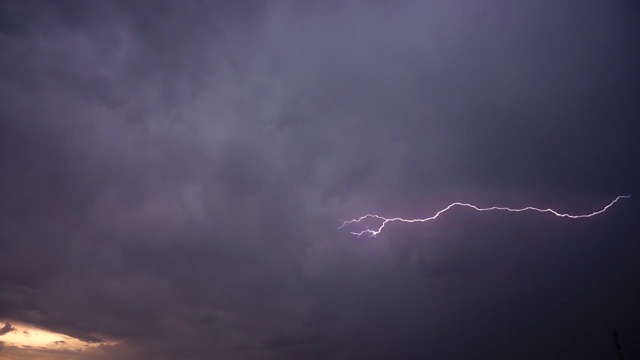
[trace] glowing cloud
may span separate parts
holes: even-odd
[[[80,352],[100,346],[108,345],[113,345],[116,343],[107,341],[99,342],[87,342],[77,338],[39,328],[25,323],[6,320],[1,322],[5,326],[0,326],[0,341],[2,341],[5,347],[12,347],[26,349],[60,350]]]

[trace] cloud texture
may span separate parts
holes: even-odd
[[[629,321],[640,292],[630,279],[638,274],[638,204],[632,198],[597,218],[572,222],[543,215],[479,214],[460,209],[429,225],[394,226],[378,238],[358,239],[337,230],[338,220],[373,212],[411,217],[430,215],[456,200],[481,205],[536,206],[581,213],[599,209],[616,196],[637,189],[638,125],[637,23],[630,6],[602,1],[525,4],[478,1],[235,2],[234,1],[93,1],[5,1],[0,7],[0,297],[0,317],[41,326],[91,343],[110,338],[120,343],[77,355],[80,359],[402,359],[486,357],[532,359],[559,356],[600,358],[613,355],[609,330],[617,325],[633,353],[632,339],[639,339],[637,322]],[[22,357],[28,350],[3,347],[0,351]]]

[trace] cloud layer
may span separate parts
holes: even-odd
[[[1,4],[0,41],[0,317],[34,324],[89,342],[115,338],[120,344],[78,356],[132,359],[314,359],[466,358],[472,354],[516,353],[520,359],[545,357],[566,343],[566,354],[608,354],[610,327],[621,326],[621,334],[638,335],[625,319],[640,293],[620,279],[639,272],[630,255],[639,251],[633,219],[639,207],[627,202],[594,220],[570,222],[545,216],[485,215],[457,210],[435,224],[397,227],[374,239],[356,239],[336,230],[338,220],[372,211],[407,216],[429,215],[456,200],[491,205],[554,207],[565,212],[592,212],[640,182],[633,160],[637,155],[637,51],[634,46],[635,23],[624,6],[595,1],[540,6],[474,2],[259,2],[72,2],[11,1]]]

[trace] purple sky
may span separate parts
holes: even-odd
[[[15,330],[12,324],[29,324],[91,343],[106,340],[99,350],[74,353],[74,360],[219,359],[270,360],[329,359],[615,359],[612,330],[617,327],[626,357],[640,357],[640,227],[640,170],[640,68],[638,9],[629,1],[309,1],[61,1],[7,0],[0,2],[0,311],[0,329]],[[428,217],[455,200],[482,206],[551,207],[561,212],[584,213],[600,209],[618,195],[633,195],[596,218],[572,220],[541,214],[480,213],[458,208],[427,224],[394,224],[376,238],[356,238],[336,229],[342,220],[373,212],[388,216]],[[18,359],[38,354],[53,359],[68,359],[71,353],[55,349],[20,349],[6,342],[0,330],[0,355]]]

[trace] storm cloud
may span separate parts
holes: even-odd
[[[639,144],[637,21],[629,4],[598,1],[508,3],[496,1],[346,1],[166,1],[3,1],[0,15],[0,318],[28,323],[91,343],[116,342],[76,356],[80,359],[404,359],[485,357],[531,359],[560,357],[599,358],[615,355],[610,332],[617,326],[630,355],[640,353],[636,304],[640,299],[638,255],[638,205],[633,196],[597,218],[573,221],[544,215],[480,214],[457,209],[433,223],[396,227],[374,238],[357,238],[337,229],[341,220],[371,212],[412,217],[431,215],[455,200],[482,205],[536,206],[580,213],[598,210],[618,195],[637,193]],[[0,351],[19,354],[21,350],[5,345]]]

